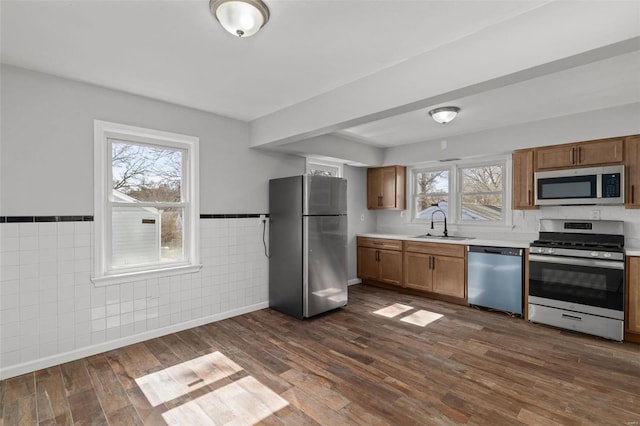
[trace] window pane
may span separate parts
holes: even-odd
[[[462,201],[461,216],[462,220],[485,220],[498,221],[502,220],[503,215],[502,211],[503,207],[502,192],[497,193],[476,195],[462,195]]]
[[[314,168],[309,168],[308,173],[310,175],[318,176],[335,177],[338,173],[334,170],[325,170]]]
[[[178,262],[184,260],[183,247],[183,226],[184,208],[173,208],[159,209],[148,207],[132,207],[114,207],[112,213],[112,264],[113,268],[134,267],[139,265]]]
[[[462,192],[502,192],[502,178],[503,174],[501,166],[485,166],[479,167],[461,169],[462,181]]]
[[[182,183],[182,166],[184,159],[183,150],[164,147],[156,147],[137,144],[122,141],[112,140],[112,184],[114,201],[131,201],[176,202],[182,201],[181,191]]]
[[[439,195],[437,196],[420,196],[416,198],[416,204],[415,208],[416,214],[416,218],[421,219],[431,219],[432,214],[439,209],[443,210],[448,216],[448,196],[443,196]]]
[[[431,171],[419,172],[415,174],[416,184],[416,190],[418,194],[442,193],[447,194],[449,191],[449,174],[448,170],[442,170],[438,171]]]

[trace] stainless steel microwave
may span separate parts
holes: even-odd
[[[540,172],[535,173],[535,205],[557,205],[624,204],[624,165],[570,169]]]

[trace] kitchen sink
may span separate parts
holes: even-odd
[[[419,235],[412,237],[415,238],[431,239],[438,240],[453,240],[457,241],[464,240],[470,240],[474,239],[474,237],[452,236],[437,236],[425,234],[421,235]]]

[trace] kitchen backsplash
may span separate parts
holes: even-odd
[[[93,221],[69,221],[49,218],[46,222],[5,223],[0,225],[0,377],[18,374],[106,350],[137,339],[141,340],[183,328],[266,307],[268,303],[268,263],[262,242],[263,226],[257,215],[202,215],[209,218],[200,219],[200,248],[202,268],[201,272],[97,287],[90,282],[93,251]]]
[[[498,229],[494,227],[489,230],[484,229],[480,226],[462,226],[448,225],[452,235],[461,235],[492,239],[517,240],[527,240],[531,241],[537,238],[539,219],[546,218],[589,220],[594,212],[599,215],[601,220],[620,220],[625,222],[625,245],[629,247],[640,248],[640,210],[626,209],[621,206],[546,206],[536,210],[513,211],[513,228]],[[422,234],[428,232],[436,234],[442,233],[442,222],[437,222],[435,231],[428,229],[430,222],[419,224],[409,223],[407,210],[403,218],[398,212],[380,211],[377,214],[377,232],[384,233],[411,234]],[[440,216],[435,219],[441,221]]]

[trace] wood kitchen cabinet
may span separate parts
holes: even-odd
[[[513,185],[512,208],[516,210],[534,209],[538,207],[535,204],[534,172],[535,168],[535,151],[532,149],[526,149],[513,152]]]
[[[625,142],[625,208],[640,208],[640,135],[625,137],[624,144]]]
[[[406,167],[400,166],[385,166],[387,167],[369,168],[367,171],[367,205],[368,209],[386,210],[406,210]]]
[[[430,296],[442,296],[443,299],[460,303],[465,303],[466,296],[465,279],[465,246],[452,244],[406,241],[404,262],[405,276],[405,287],[430,293]]]
[[[626,286],[626,299],[627,303],[625,311],[625,340],[640,343],[640,257],[628,257],[626,261],[627,262],[626,269],[627,273]]]
[[[624,145],[623,138],[618,137],[587,142],[557,145],[535,149],[535,166],[536,170],[545,170],[560,169],[578,167],[584,167],[623,163],[624,155],[623,149]]]
[[[357,270],[358,278],[365,280],[372,280],[395,285],[401,285],[403,276],[402,263],[402,241],[398,240],[358,237],[357,242]]]

